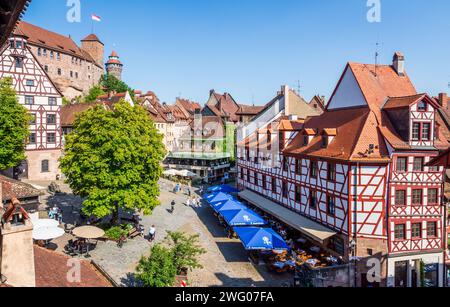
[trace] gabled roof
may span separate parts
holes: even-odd
[[[381,136],[376,129],[376,119],[373,113],[367,108],[354,108],[350,109],[332,110],[326,112],[320,116],[308,118],[304,125],[304,132],[314,137],[305,147],[303,139],[300,134],[284,149],[284,154],[289,155],[306,155],[321,158],[319,157],[341,160],[354,160],[377,161],[386,160],[388,153]],[[336,135],[332,142],[324,149],[321,136],[325,133],[335,133],[336,131]],[[365,152],[369,148],[369,144],[374,144],[378,148],[373,154],[369,155]]]
[[[90,109],[102,104],[98,102],[93,102],[95,103],[83,103],[68,105],[63,106],[61,109],[61,126],[64,127],[68,127],[73,126],[77,116],[82,113]]]
[[[239,111],[239,105],[229,93],[220,94],[215,92],[214,90],[211,90],[211,97],[214,98],[215,102],[210,99],[205,107],[209,108],[215,115],[224,118],[226,118],[234,122],[238,122],[239,119],[236,113]]]
[[[53,49],[59,52],[71,55],[80,57],[81,58],[85,58],[85,54],[81,50],[79,47],[71,38],[42,28],[23,21],[20,21],[17,26],[16,30],[14,32],[15,34],[27,36],[28,43],[35,45]]]
[[[11,201],[13,198],[22,199],[37,197],[41,195],[41,192],[30,185],[4,176],[0,175],[0,183],[2,186],[2,201]]]
[[[103,44],[99,38],[98,39],[97,35],[93,34],[89,34],[89,35],[85,37],[85,38],[81,40],[82,42],[85,41],[99,42],[100,43],[103,45]]]
[[[282,120],[281,120],[279,125],[278,128],[279,131],[300,131],[304,126],[304,120],[290,120],[284,119]]]
[[[387,98],[392,97],[412,96],[417,95],[417,93],[411,81],[406,73],[402,76],[399,76],[393,67],[389,65],[382,65],[364,64],[349,62],[346,70],[350,69],[353,73],[369,108],[379,117],[381,109],[385,103]]]
[[[255,116],[265,108],[265,106],[253,106],[241,104],[239,105],[239,109],[236,113],[236,115],[244,115]]]
[[[390,97],[382,108],[385,110],[403,108],[410,107],[410,106],[423,100],[426,100],[426,102],[432,105],[437,109],[440,107],[435,100],[431,99],[427,94],[419,94],[410,96],[394,97]]]

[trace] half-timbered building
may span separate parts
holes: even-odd
[[[61,155],[62,144],[61,117],[62,95],[45,72],[33,54],[29,49],[26,36],[15,34],[9,40],[9,42],[2,47],[0,55],[0,78],[11,77],[14,89],[16,90],[19,102],[27,108],[32,116],[32,120],[30,123],[30,134],[29,138],[26,142],[26,151],[27,159],[16,171],[15,175],[32,180],[55,180],[59,173],[58,161]]]
[[[323,115],[307,118],[304,122],[286,120],[269,121],[241,143],[238,149],[238,184],[243,191],[240,196],[297,230],[329,252],[346,260],[354,268],[355,285],[387,286],[392,287],[443,286],[445,241],[444,207],[442,203],[444,168],[427,166],[431,159],[449,145],[436,128],[435,114],[440,105],[426,94],[418,94],[405,71],[403,54],[396,53],[392,65],[373,65],[348,63]]]

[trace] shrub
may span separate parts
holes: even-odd
[[[142,283],[144,287],[172,287],[176,280],[177,269],[173,261],[173,251],[158,244],[151,249],[151,255],[147,258],[143,257],[138,265],[136,277],[138,281]]]

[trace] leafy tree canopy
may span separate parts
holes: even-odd
[[[151,255],[147,258],[142,258],[137,268],[136,279],[142,283],[144,287],[170,287],[174,285],[176,278],[177,271],[173,259],[172,250],[164,247],[158,244],[153,247],[151,251]]]
[[[102,88],[98,85],[91,88],[88,94],[84,99],[84,102],[88,103],[93,102],[95,102],[99,96],[104,95],[105,93]]]
[[[80,114],[74,124],[74,130],[67,136],[64,156],[60,162],[61,169],[67,177],[67,182],[76,194],[86,199],[83,205],[83,212],[87,215],[91,215],[102,218],[113,214],[116,221],[119,208],[126,210],[142,210],[146,214],[150,214],[159,203],[158,199],[159,191],[158,181],[162,172],[161,163],[166,152],[161,137],[145,110],[138,106],[132,107],[123,100],[115,105],[113,110],[108,110],[101,106],[95,107]]]
[[[0,170],[8,169],[16,166],[26,159],[25,154],[25,141],[29,135],[29,124],[31,117],[28,113],[27,109],[22,106],[17,100],[16,93],[12,87],[12,81],[9,77],[4,79],[0,80]]]
[[[106,74],[102,76],[100,83],[101,88],[102,88],[107,92],[112,92],[114,91],[118,93],[125,93],[127,90],[134,99],[134,90],[129,87],[126,83],[118,79],[114,76],[109,74]]]
[[[202,268],[202,267],[198,260],[198,257],[207,252],[198,244],[199,240],[199,235],[188,236],[183,233],[179,232],[168,232],[168,237],[169,243],[172,247],[173,257],[174,263],[177,269],[177,273],[180,274],[183,270],[187,269],[192,271],[193,269]]]

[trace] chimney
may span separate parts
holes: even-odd
[[[405,74],[405,59],[404,55],[400,52],[396,52],[394,55],[393,60],[393,67],[399,76],[404,76]]]
[[[289,116],[293,114],[290,113],[292,112],[290,103],[289,86],[285,85],[283,86],[282,87],[281,92],[284,96],[285,104],[285,116]]]
[[[448,97],[447,93],[440,93],[439,96],[439,103],[442,107],[443,109],[447,109],[448,105]]]

